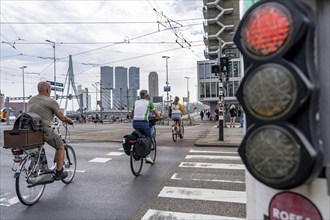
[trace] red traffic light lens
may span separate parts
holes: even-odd
[[[253,116],[263,120],[272,120],[277,119],[285,115],[290,112],[296,101],[298,92],[296,82],[292,74],[288,69],[281,65],[273,63],[274,64],[265,64],[259,67],[252,72],[246,75],[246,79],[243,90],[243,98],[249,113],[251,113]]]
[[[293,26],[292,23],[292,18],[287,8],[280,4],[272,2],[263,4],[256,8],[250,13],[241,30],[242,47],[245,47],[246,51],[251,54],[258,57],[263,58],[275,54],[283,48],[286,44],[291,36]]]
[[[301,146],[289,132],[279,126],[270,125],[266,126],[263,126],[254,131],[248,138],[246,142],[246,148],[245,152],[248,164],[259,178],[267,182],[281,180],[290,178],[296,174],[300,164],[300,154]]]

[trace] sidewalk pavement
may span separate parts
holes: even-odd
[[[213,147],[238,147],[242,140],[244,135],[244,128],[240,128],[238,124],[237,126],[237,123],[235,128],[224,128],[224,141],[219,141],[219,129],[217,126],[213,126],[205,136],[200,138],[195,144],[195,146],[206,147],[212,146]]]

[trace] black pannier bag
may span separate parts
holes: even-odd
[[[132,132],[131,134],[123,136],[123,143],[122,143],[124,151],[127,155],[130,155],[131,151],[131,144],[129,142],[133,140],[137,140],[138,137],[143,135],[140,132],[136,131]]]
[[[150,154],[151,149],[150,146],[150,142],[148,138],[144,135],[142,135],[137,138],[135,146],[135,155],[141,158],[143,158]]]
[[[127,155],[130,155],[130,151],[131,147],[130,142],[129,144],[130,138],[129,139],[130,135],[125,135],[123,138],[123,143],[122,143],[124,151]]]

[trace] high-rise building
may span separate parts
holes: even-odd
[[[127,81],[127,68],[120,66],[119,67],[115,67],[115,87],[113,91],[113,107],[116,109],[123,109],[127,108],[128,87]]]
[[[137,98],[137,90],[141,89],[140,88],[140,68],[138,67],[130,67],[129,70],[129,82],[128,103],[129,109],[131,109],[133,105]]]
[[[158,76],[157,72],[150,72],[148,78],[149,90],[148,88],[149,92],[148,90],[150,97],[150,99],[153,100],[153,97],[158,96],[159,96],[159,85]]]
[[[233,39],[233,34],[238,25],[240,18],[240,1],[234,0],[224,0],[220,1],[216,0],[203,0],[204,5],[203,10],[203,14],[205,19],[204,26],[205,33],[204,36],[204,41],[206,48],[204,52],[205,58],[211,60],[215,60],[218,58],[219,50],[219,46],[221,43],[221,51],[223,55],[234,55],[234,57],[238,57],[238,52],[234,44]]]
[[[203,0],[204,7],[203,8],[203,14],[205,19],[204,26],[204,41],[206,48],[204,52],[204,57],[209,60],[197,62],[198,74],[198,100],[205,104],[209,105],[212,112],[215,108],[219,100],[219,78],[217,74],[211,73],[211,65],[219,65],[219,53],[223,57],[227,57],[230,59],[229,64],[230,70],[223,76],[223,88],[224,100],[226,104],[232,103],[238,103],[234,95],[242,76],[241,59],[238,51],[233,41],[233,35],[237,27],[240,20],[240,1],[234,0],[224,0],[220,1],[216,0]]]
[[[81,105],[84,111],[87,110],[85,111],[91,110],[91,95],[89,93],[88,88],[82,89],[82,86],[80,85],[78,85],[77,88],[80,100]]]
[[[101,99],[102,107],[105,109],[111,109],[111,91],[112,91],[114,87],[113,72],[113,67],[108,66],[105,66],[101,67],[101,74],[100,87]]]
[[[1,89],[0,92],[0,111],[3,107],[4,109],[4,94],[1,93]]]

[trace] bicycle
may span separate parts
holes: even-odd
[[[48,167],[48,163],[45,150],[44,144],[33,148],[18,148],[14,147],[11,149],[14,157],[13,159],[14,163],[12,169],[16,173],[14,174],[15,182],[15,187],[17,196],[22,204],[29,206],[34,204],[39,201],[44,192],[46,184],[49,184],[54,182],[56,167],[56,159],[54,156],[54,163],[51,168]],[[68,172],[68,176],[64,179],[62,179],[62,183],[68,184],[72,181],[75,175],[76,169],[76,155],[74,150],[71,146],[66,143],[68,132],[67,124],[62,124],[65,129],[65,136],[66,137],[62,138],[64,144],[65,152],[63,167],[64,171]],[[60,128],[60,124],[56,125],[57,131],[61,137]]]
[[[143,158],[136,156],[135,152],[135,148],[136,140],[130,140],[129,143],[131,147],[130,160],[130,165],[133,175],[138,176],[140,175],[143,165],[143,162],[145,158]],[[156,160],[157,151],[156,136],[156,130],[155,125],[158,120],[156,117],[149,117],[149,125],[152,129],[151,128],[152,143],[151,150],[149,155],[153,161],[154,164]],[[143,132],[139,131],[137,132],[141,132],[143,135]]]
[[[180,137],[178,138],[183,139],[184,133],[184,127],[182,123],[181,126],[181,134],[179,131],[178,122],[179,122],[178,120],[174,120],[175,123],[173,127],[172,125],[172,138],[175,143],[177,140],[178,134],[179,136]]]

